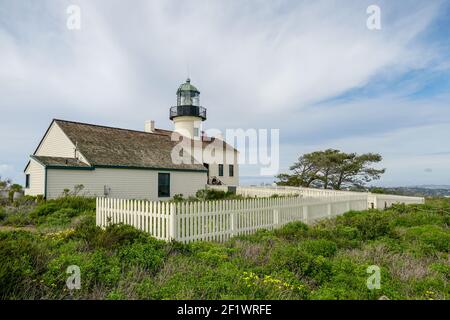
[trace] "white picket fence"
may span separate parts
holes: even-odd
[[[295,195],[305,197],[321,197],[319,198],[337,197],[342,196],[347,197],[353,195],[359,196],[369,194],[366,192],[357,192],[325,189],[307,188],[301,187],[279,186],[265,186],[253,187],[238,186],[236,189],[236,194],[246,197],[267,197],[271,196],[275,194],[281,196],[293,196]],[[218,185],[208,185],[207,188],[210,189],[224,191],[228,191],[228,186]]]
[[[287,189],[283,188],[263,187],[236,187],[236,194],[245,197],[269,197],[273,195],[284,196],[297,196],[301,195],[300,189]],[[221,191],[228,191],[228,186],[218,185],[208,185],[207,188],[209,189]]]
[[[104,228],[111,224],[124,223],[146,232],[159,239],[189,242],[201,240],[210,241],[225,241],[233,236],[250,234],[260,229],[271,229],[280,227],[290,222],[299,221],[306,223],[312,223],[320,219],[333,217],[351,210],[366,210],[369,206],[367,194],[321,198],[288,197],[270,198],[260,198],[237,200],[229,200],[175,203],[167,202],[155,202],[144,200],[134,200],[103,198],[97,198],[97,225]],[[415,203],[422,203],[423,198],[415,198]],[[396,197],[395,202],[402,202],[400,198]],[[408,197],[409,204],[414,200]]]
[[[172,238],[173,230],[170,229],[175,225],[170,219],[175,217],[174,212],[174,203],[155,201],[139,200],[121,199],[98,197],[96,200],[96,225],[104,228],[109,225],[122,223],[133,226],[138,229],[149,233],[157,239],[168,240]]]
[[[410,204],[425,203],[424,198],[419,197],[403,196],[396,195],[380,194],[369,194],[368,198],[369,200],[369,208],[371,207],[370,204],[374,202],[374,208],[382,209],[390,207],[392,204],[399,203]]]

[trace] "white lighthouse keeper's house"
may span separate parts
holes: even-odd
[[[217,184],[237,186],[239,182],[238,151],[220,139],[212,137],[208,138],[202,134],[202,122],[206,120],[206,109],[200,105],[200,91],[187,80],[177,89],[177,105],[170,108],[170,118],[174,124],[174,131],[155,128],[155,121],[145,121],[144,131],[125,129],[57,119],[53,120],[25,167],[25,194],[30,195],[42,195],[48,199],[59,197],[66,191],[83,185],[82,194],[88,196],[104,196],[120,198],[160,200],[172,198],[176,194],[181,194],[186,197],[195,194],[197,190],[202,189],[208,184]],[[181,139],[192,140],[192,149],[182,156],[191,160],[180,163],[173,160],[173,152]]]

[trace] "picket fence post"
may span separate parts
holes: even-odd
[[[231,228],[230,232],[230,236],[233,237],[235,234],[235,214],[236,204],[235,200],[232,200],[232,203],[230,215],[230,228]]]
[[[303,208],[303,213],[304,223],[307,224],[308,224],[308,205],[304,205]]]
[[[274,226],[276,229],[279,225],[279,211],[278,209],[274,209],[273,212],[273,218]]]
[[[177,228],[176,209],[176,205],[173,203],[171,203],[170,206],[169,225],[169,240],[174,241],[178,240],[177,239],[176,232],[177,232]]]
[[[99,220],[100,216],[100,204],[99,197],[96,197],[96,225],[99,226],[100,226]]]

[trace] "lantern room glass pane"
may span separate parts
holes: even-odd
[[[200,104],[199,95],[197,92],[185,91],[184,92],[180,92],[178,95],[177,101],[177,105],[190,105],[199,106]]]
[[[199,106],[200,105],[199,100],[199,96],[196,94],[192,99],[192,104],[196,106]]]

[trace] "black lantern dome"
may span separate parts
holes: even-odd
[[[206,120],[206,108],[200,106],[200,92],[195,86],[190,83],[190,79],[188,78],[185,83],[180,85],[177,91],[177,105],[170,108],[170,120],[174,119],[175,117],[186,116],[191,116],[198,117],[202,119],[202,121]]]

